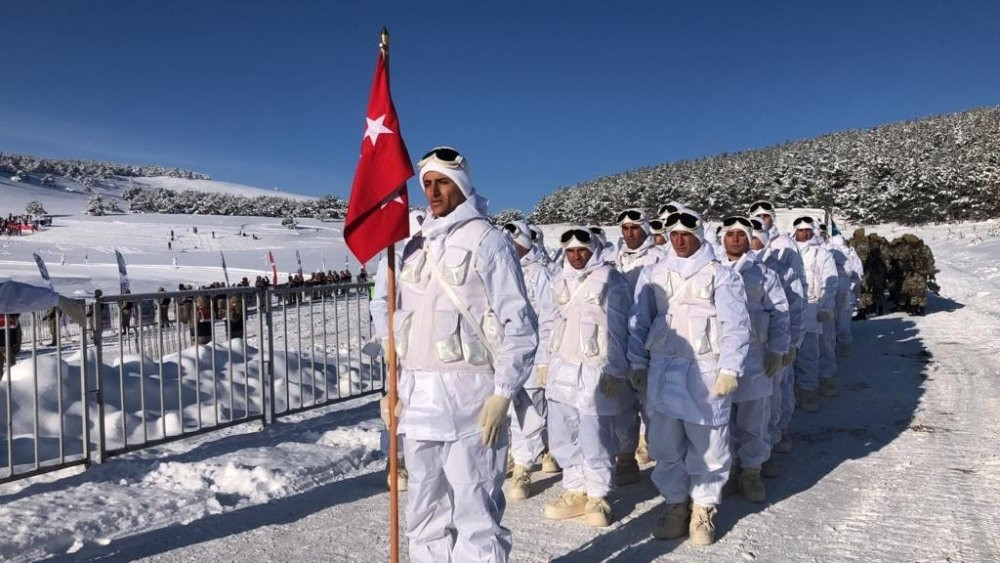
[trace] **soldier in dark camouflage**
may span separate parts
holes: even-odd
[[[903,272],[903,276],[897,301],[897,309],[916,315],[922,315],[926,309],[928,288],[932,285],[936,288],[934,281],[936,270],[932,251],[920,238],[912,234],[902,235],[897,259]]]
[[[857,253],[862,263],[864,275],[859,303],[857,318],[864,319],[867,315],[884,313],[884,296],[886,287],[888,258],[885,251],[884,239],[874,233],[866,234],[864,228],[857,228],[849,242]]]

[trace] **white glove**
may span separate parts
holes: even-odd
[[[829,321],[832,317],[830,312],[826,310],[820,310],[817,314],[817,320],[820,322],[824,322]]]
[[[647,369],[643,368],[637,368],[632,370],[629,376],[629,381],[632,388],[636,391],[644,394],[646,390],[648,377]]]
[[[738,388],[738,380],[736,376],[736,373],[725,369],[720,369],[715,380],[714,386],[712,391],[715,396],[724,396],[732,394]]]
[[[783,363],[784,355],[768,351],[766,355],[764,364],[765,368],[765,374],[770,377],[773,376],[781,370]]]
[[[610,398],[617,397],[619,393],[622,381],[621,379],[615,377],[605,373],[602,373],[600,381],[600,391],[606,396]]]
[[[536,365],[536,370],[537,380],[540,386],[544,388],[547,384],[548,365],[543,364],[539,365]]]
[[[485,402],[481,410],[479,418],[479,425],[482,431],[482,438],[483,442],[486,446],[491,447],[496,444],[506,426],[510,403],[510,399],[497,395],[491,395]]]
[[[380,414],[382,419],[387,428],[390,426],[389,398],[387,394],[379,400]],[[402,403],[397,399],[393,414],[397,421],[402,411]]]
[[[793,365],[795,361],[797,354],[797,348],[792,345],[789,349],[788,353],[784,355],[783,360],[783,365],[786,367]]]

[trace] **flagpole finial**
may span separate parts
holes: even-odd
[[[379,46],[380,50],[383,55],[387,54],[388,49],[389,45],[389,35],[387,27],[383,26],[380,36],[380,42]]]

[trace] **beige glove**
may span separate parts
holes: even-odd
[[[66,298],[60,295],[58,301],[58,307],[77,324],[82,325],[86,324],[86,310],[78,301]]]
[[[599,384],[600,390],[604,395],[610,398],[617,397],[619,393],[622,382],[620,379],[605,373],[602,373]]]
[[[539,365],[536,365],[536,370],[537,380],[540,386],[544,388],[547,384],[548,365],[543,364]]]
[[[388,395],[381,397],[379,402],[380,410],[380,414],[383,421],[387,428],[390,426],[390,420],[389,399]],[[397,399],[393,414],[397,420],[401,414],[402,410],[402,403]]]
[[[712,391],[715,396],[724,396],[732,394],[738,388],[738,380],[736,376],[736,373],[725,369],[720,369],[715,380],[714,386]]]
[[[820,310],[817,314],[817,320],[820,322],[824,322],[829,321],[832,317],[830,312],[826,310]]]
[[[783,358],[783,365],[786,367],[793,365],[795,361],[797,354],[797,347],[791,346],[787,354]]]
[[[507,420],[510,403],[510,399],[497,395],[491,395],[485,402],[480,413],[479,422],[482,432],[483,443],[490,448],[497,442],[505,428]]]
[[[770,377],[778,373],[782,369],[783,363],[784,355],[768,351],[766,355],[764,364],[765,368],[765,374]]]
[[[632,388],[636,391],[644,394],[646,390],[648,379],[648,373],[646,368],[637,368],[632,370],[629,376],[629,381]]]

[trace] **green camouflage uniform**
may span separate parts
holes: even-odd
[[[929,281],[936,271],[932,251],[921,239],[914,235],[908,233],[902,237],[903,245],[900,252],[900,260],[903,271],[903,279],[897,303],[899,309],[918,314],[927,306],[927,293]]]
[[[864,229],[860,228],[854,232],[851,242],[863,265],[864,278],[862,284],[859,306],[859,312],[863,315],[883,312],[887,273],[885,248],[883,244],[884,239],[873,233],[866,235]]]

